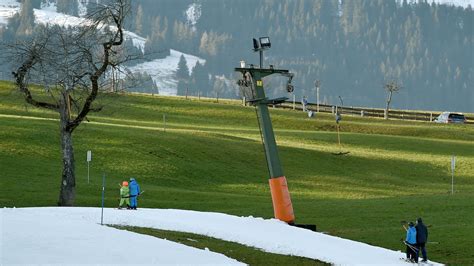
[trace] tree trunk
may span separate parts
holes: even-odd
[[[392,93],[394,92],[390,91],[389,90],[389,95],[387,101],[387,105],[385,110],[384,119],[388,119],[389,115],[389,108],[392,96]]]
[[[63,167],[60,192],[58,204],[60,206],[73,206],[75,198],[75,173],[74,154],[72,138],[72,130],[69,130],[67,126],[70,120],[70,111],[68,107],[68,93],[64,93],[59,109],[60,115],[61,132],[60,136],[61,140],[62,157],[63,163]]]

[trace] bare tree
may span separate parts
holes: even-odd
[[[384,115],[384,119],[388,119],[389,115],[389,110],[390,104],[392,100],[392,96],[394,92],[398,92],[402,87],[396,81],[392,80],[388,82],[384,85],[384,87],[388,93],[387,103]]]
[[[97,6],[83,22],[80,26],[72,28],[56,26],[37,26],[35,35],[27,42],[20,42],[10,46],[10,53],[19,66],[13,73],[16,85],[27,103],[36,107],[48,109],[59,113],[60,127],[60,138],[62,154],[63,167],[58,205],[63,206],[74,206],[75,194],[75,166],[72,133],[87,117],[90,112],[98,112],[103,108],[94,103],[106,82],[104,77],[110,69],[114,68],[124,61],[123,53],[120,49],[124,40],[123,26],[125,17],[130,12],[130,4],[128,0],[110,0],[109,2]],[[44,87],[44,91],[33,89],[30,84],[36,84]]]

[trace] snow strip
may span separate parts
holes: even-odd
[[[240,217],[219,213],[193,211],[170,209],[140,209],[136,211],[128,211],[105,208],[104,213],[104,224],[125,225],[179,231],[205,235],[254,247],[270,252],[279,254],[300,256],[323,261],[339,265],[365,265],[369,264],[388,265],[412,265],[402,260],[406,253],[399,251],[394,251],[358,242],[290,226],[278,220],[249,217]],[[83,249],[92,244],[98,250],[97,243],[91,239],[92,235],[99,234],[101,240],[99,246],[110,246],[92,254],[105,252],[117,254],[124,252],[118,246],[130,242],[131,236],[125,234],[117,235],[108,234],[114,229],[94,228],[100,221],[101,208],[66,208],[49,207],[41,208],[4,209],[0,214],[4,224],[1,228],[9,228],[2,231],[2,249],[7,262],[23,263],[26,258],[20,254],[36,250],[36,254],[43,252],[47,253],[50,247],[55,247],[50,252],[52,257],[60,255],[62,251],[72,256],[70,249],[54,246],[51,242],[66,247],[63,242],[68,241]],[[131,253],[139,252],[150,264],[155,248],[151,249],[131,251]],[[91,260],[80,256],[75,258],[82,262]],[[80,228],[70,233],[69,225]],[[94,263],[104,262],[104,258],[95,260]],[[139,245],[139,239],[131,245]],[[161,254],[172,252],[161,250]],[[61,252],[52,251],[58,247]],[[58,239],[52,240],[51,234]],[[58,233],[50,232],[58,229]],[[192,260],[193,265],[198,260]],[[22,252],[15,252],[18,248]],[[441,264],[429,262],[433,265]]]
[[[0,209],[0,227],[1,231],[0,246],[0,265],[25,264],[48,264],[69,265],[73,264],[142,265],[168,265],[172,264],[191,265],[209,264],[214,265],[245,265],[237,261],[220,254],[206,250],[197,249],[173,242],[146,235],[116,229],[98,224],[96,218],[94,222],[89,218],[100,216],[100,209],[94,208],[32,208],[30,209]],[[133,214],[129,212],[128,216],[133,219]]]

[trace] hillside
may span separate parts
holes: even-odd
[[[272,109],[271,113],[284,171],[287,178],[298,223],[316,224],[322,232],[396,250],[402,249],[399,239],[405,235],[400,225],[400,220],[413,220],[420,216],[430,225],[430,241],[437,242],[428,246],[430,259],[440,262],[465,264],[474,261],[469,247],[473,245],[471,224],[473,220],[472,207],[474,187],[474,127],[467,125],[451,125],[345,117],[341,125],[343,150],[350,151],[348,156],[336,156],[331,153],[339,151],[333,116],[318,113],[317,119],[310,119],[302,112]],[[141,207],[156,208],[172,208],[222,212],[235,215],[271,218],[273,213],[269,192],[265,162],[254,109],[250,107],[242,107],[239,102],[205,99],[185,100],[181,98],[140,95],[125,95],[107,94],[100,97],[105,111],[89,116],[90,122],[80,126],[74,135],[77,177],[77,206],[99,206],[102,174],[107,176],[106,207],[117,206],[118,182],[132,176],[136,177],[146,193],[139,203]],[[0,183],[0,206],[54,206],[57,200],[60,180],[61,166],[56,115],[25,106],[19,94],[8,83],[1,83],[0,90]],[[449,168],[451,155],[456,155],[455,194],[451,195],[451,173]],[[85,161],[87,150],[92,150],[91,183],[87,185],[87,165]],[[166,114],[166,130],[162,122]]]
[[[316,1],[311,0],[274,2],[268,1],[235,1],[183,0],[178,1],[136,0],[133,4],[127,27],[129,37],[126,45],[133,54],[140,54],[142,59],[129,64],[130,68],[147,74],[140,77],[146,85],[147,92],[184,95],[187,88],[190,95],[218,95],[228,98],[239,98],[239,89],[234,85],[235,74],[233,69],[241,59],[256,65],[259,56],[251,50],[252,38],[269,35],[273,47],[265,53],[265,65],[271,64],[279,68],[287,68],[296,74],[294,79],[295,93],[298,98],[308,96],[313,103],[316,99],[315,81],[321,81],[320,91],[321,101],[328,104],[337,104],[341,96],[349,106],[384,107],[387,96],[383,86],[387,81],[396,80],[404,87],[396,96],[392,104],[394,108],[445,111],[473,112],[474,95],[471,87],[474,82],[473,67],[474,58],[473,19],[472,0],[415,1],[411,0],[366,1],[344,1],[338,0]],[[70,24],[87,15],[89,8],[94,6],[94,1],[26,0],[26,7],[22,12],[19,3],[13,0],[0,0],[0,41],[15,42],[36,31],[33,16],[42,21],[68,18]],[[173,60],[172,51],[178,51],[186,56],[189,72],[180,85],[175,76],[176,62],[170,67],[167,59]],[[0,66],[0,76],[11,71],[10,60],[4,60]],[[272,79],[272,88],[282,87],[282,80]],[[134,91],[143,91],[141,87],[127,86]]]

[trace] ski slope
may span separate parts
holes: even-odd
[[[176,95],[178,80],[174,77],[178,67],[178,63],[181,55],[185,57],[190,74],[197,62],[205,65],[206,60],[189,54],[182,53],[176,50],[170,49],[170,55],[164,58],[149,61],[126,68],[133,73],[146,73],[150,75],[157,86],[160,94],[165,95]],[[35,23],[47,25],[59,25],[65,27],[74,27],[86,24],[89,22],[85,18],[58,13],[55,3],[48,3],[42,5],[42,9],[34,9]],[[21,5],[14,0],[0,0],[0,25],[6,25],[9,18],[20,11]],[[133,45],[144,52],[146,39],[130,31],[124,31],[124,38],[132,41]],[[188,17],[194,14],[191,18],[195,24],[200,15],[197,6],[191,5],[192,8],[189,12]],[[85,13],[84,7],[81,3],[80,8],[81,15]],[[121,78],[125,77],[123,73]],[[122,73],[128,72],[124,70]]]
[[[145,73],[149,74],[157,86],[159,91],[159,95],[176,95],[177,91],[177,86],[178,82],[175,76],[178,66],[181,55],[183,55],[186,60],[187,66],[191,74],[193,69],[197,62],[201,64],[205,64],[205,60],[195,56],[188,54],[183,53],[176,50],[170,49],[170,55],[162,59],[158,59],[138,64],[134,66],[126,68],[133,73]]]
[[[15,0],[0,0],[0,27],[3,26],[7,25],[8,21],[9,18],[13,16],[20,11],[20,3]]]
[[[166,240],[100,225],[101,217],[101,208],[69,207],[45,207],[43,208],[0,208],[0,265],[25,264],[175,264],[195,265],[200,264],[225,265],[240,265],[238,261],[208,250],[201,250]],[[141,209],[135,211],[106,208],[104,212],[104,224],[135,226],[194,233],[234,242],[261,249],[267,252],[305,257],[339,265],[373,264],[384,265],[412,265],[400,259],[405,257],[404,252],[390,250],[358,242],[290,226],[278,220],[249,217],[241,217],[218,213],[204,212],[170,209]],[[441,264],[429,262],[433,265]]]

